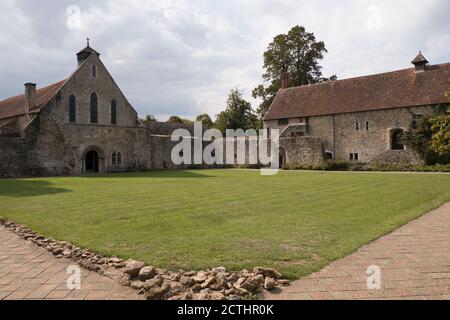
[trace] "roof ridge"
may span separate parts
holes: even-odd
[[[428,66],[427,71],[416,75],[414,68],[410,68],[370,75],[350,78],[322,83],[289,88],[280,90],[263,119],[267,121],[286,118],[296,118],[354,112],[358,112],[441,104],[450,104],[449,100],[444,95],[450,84],[450,63],[443,63]]]
[[[341,83],[346,81],[362,79],[366,79],[372,77],[387,75],[409,71],[413,71],[415,67],[410,67],[412,68],[407,68],[391,71],[376,73],[368,75],[360,76],[353,77],[335,80],[330,81],[326,81],[317,83],[298,86],[286,88],[287,89],[279,89],[282,90],[288,91],[291,90],[296,89],[323,85],[324,86],[333,83]],[[450,62],[446,63],[445,63],[430,65],[427,67],[431,69],[428,71],[434,71],[435,69],[434,68],[450,65]]]

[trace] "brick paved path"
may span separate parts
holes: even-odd
[[[352,254],[331,264],[319,272],[297,281],[280,293],[266,296],[267,299],[293,299],[300,300],[325,299],[450,299],[450,202],[441,207],[383,237]],[[381,268],[381,290],[367,290],[367,268],[375,264]]]
[[[81,270],[81,290],[68,290],[66,284],[66,280],[71,274],[67,273],[68,265],[77,265],[69,260],[55,258],[49,251],[19,237],[13,233],[0,226],[0,300],[5,299],[73,299],[77,300],[88,299],[100,300],[107,299],[143,299],[137,295],[135,290],[120,285],[112,279],[84,269]]]

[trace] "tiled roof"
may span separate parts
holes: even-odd
[[[426,72],[416,73],[414,68],[381,74],[297,87],[280,90],[264,119],[269,120],[347,113],[417,106],[431,105],[449,103],[448,99],[445,95],[450,86],[450,63],[438,65],[428,66]]]
[[[23,115],[25,110],[25,94],[16,96],[0,101],[0,119],[3,119]],[[36,90],[36,107],[29,111],[37,111],[55,95],[67,80],[63,80],[58,82],[42,88]]]

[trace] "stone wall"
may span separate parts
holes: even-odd
[[[351,113],[311,117],[308,120],[308,136],[320,139],[323,143],[324,151],[332,154],[335,160],[350,161],[350,153],[358,153],[359,161],[366,162],[376,161],[390,163],[401,161],[406,161],[412,164],[423,163],[417,153],[405,146],[405,150],[391,150],[391,134],[393,129],[402,129],[406,131],[409,129],[414,115],[428,115],[433,113],[434,108],[429,106],[417,107]],[[311,153],[310,149],[301,149],[300,145],[291,144],[286,147],[289,154]],[[264,123],[265,127],[273,129],[278,128],[283,131],[287,126],[278,126],[277,120],[271,120]],[[297,150],[289,150],[289,148],[297,148]],[[366,122],[368,122],[368,128],[366,131]],[[356,130],[356,123],[358,123],[358,130]],[[289,120],[289,125],[293,122]]]
[[[343,114],[335,116],[335,149],[336,151],[335,158],[341,160],[349,160],[349,153],[358,153],[360,162],[370,162],[377,159],[380,160],[380,156],[384,154],[391,149],[391,133],[393,129],[402,129],[405,131],[409,130],[412,120],[414,114],[421,114],[425,115],[433,113],[433,109],[429,107],[417,107],[413,108],[407,108],[355,113]],[[397,153],[409,154],[408,157],[414,158],[416,163],[421,159],[411,150],[406,146],[404,151],[397,151]],[[359,130],[354,129],[357,121],[359,124]],[[366,131],[366,121],[368,121],[369,128]]]
[[[22,138],[8,138],[0,137],[0,177],[12,177],[20,175],[26,175],[27,161],[27,147],[26,140]]]
[[[280,142],[280,151],[281,155],[284,159],[284,164],[290,167],[294,167],[302,165],[318,165],[323,161],[324,157],[324,145],[321,139],[313,137],[298,137],[294,138],[282,138]]]

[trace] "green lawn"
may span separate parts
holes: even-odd
[[[345,256],[363,245],[442,204],[450,199],[450,175],[444,174],[288,172],[269,177],[260,176],[259,171],[231,170],[201,170],[139,173],[70,177],[0,180],[0,215],[15,221],[49,237],[68,241],[103,254],[140,259],[154,266],[172,269],[205,269],[222,265],[233,270],[263,266],[275,267],[290,277],[298,277],[319,269],[335,259]]]

